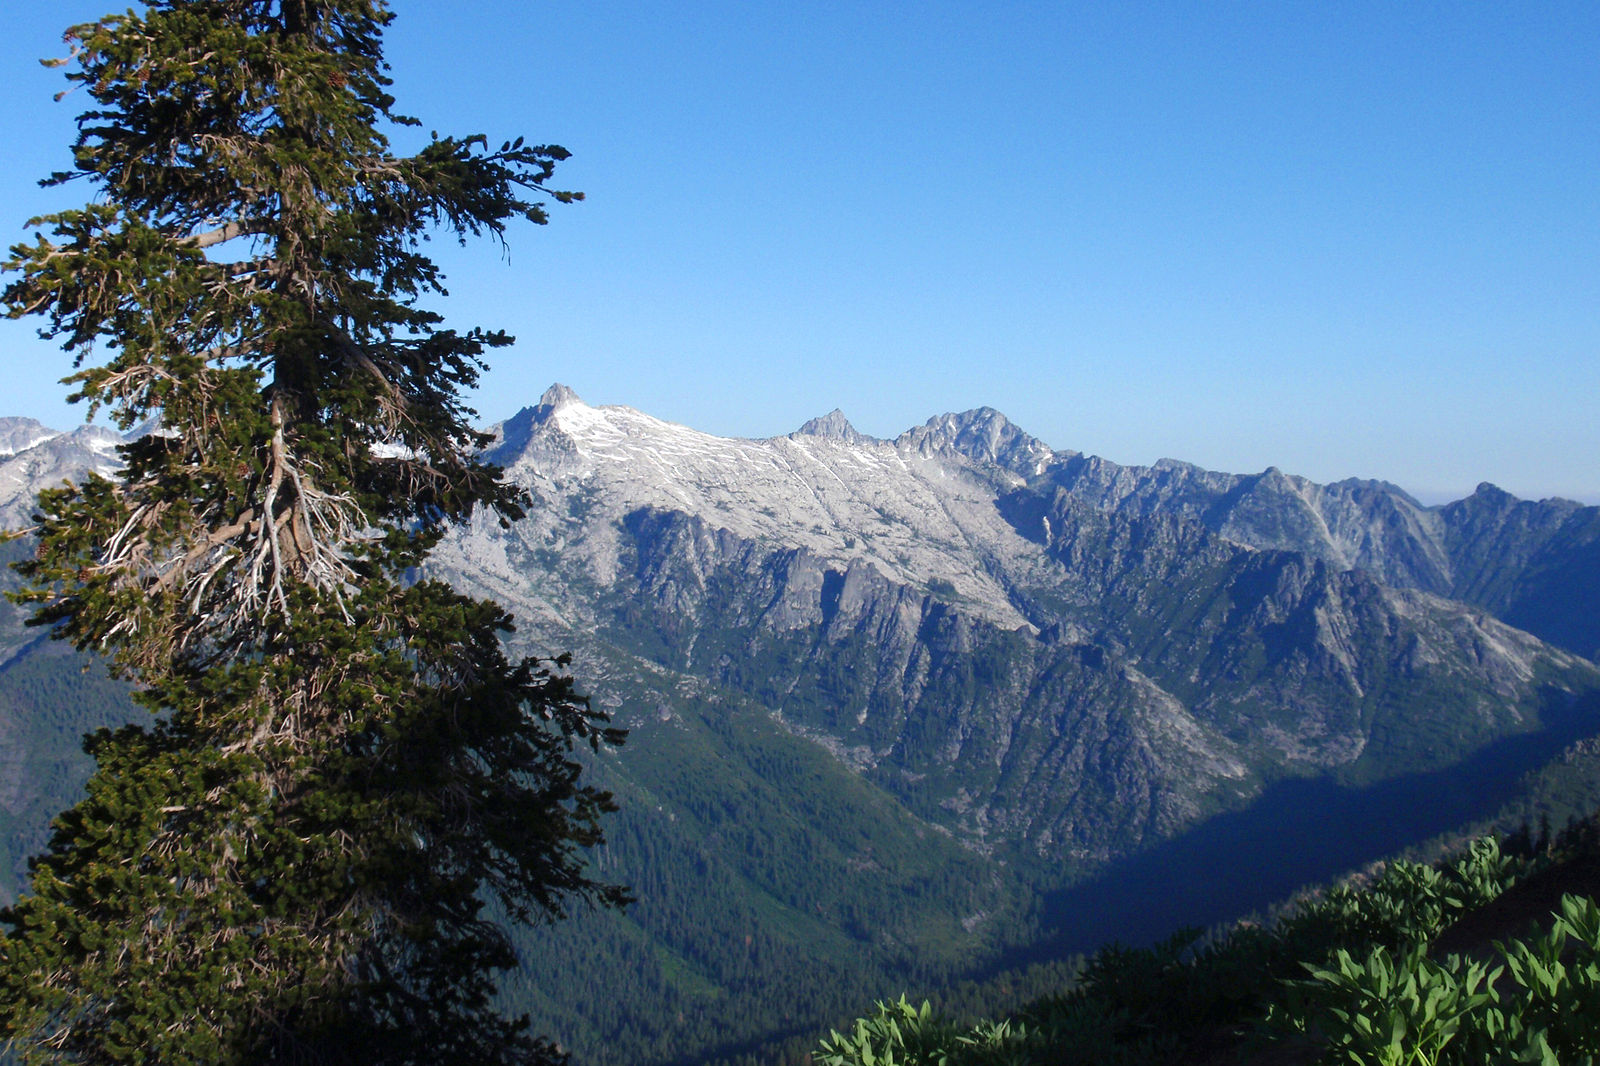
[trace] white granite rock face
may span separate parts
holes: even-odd
[[[889,442],[858,433],[837,410],[788,435],[759,440],[718,438],[623,407],[592,407],[562,385],[497,427],[487,456],[530,495],[527,517],[507,527],[481,514],[443,539],[428,568],[468,593],[496,599],[517,619],[516,646],[540,654],[571,651],[587,692],[604,708],[730,702],[764,707],[779,723],[885,783],[922,782],[904,797],[918,816],[978,848],[1009,840],[1048,856],[1105,857],[1237,803],[1277,775],[1341,766],[1372,754],[1377,716],[1393,735],[1407,689],[1450,692],[1466,729],[1487,739],[1518,728],[1542,685],[1600,686],[1594,667],[1472,607],[1434,595],[1467,574],[1501,596],[1491,560],[1550,569],[1547,544],[1587,544],[1576,505],[1525,505],[1485,490],[1459,506],[1425,509],[1394,487],[1368,481],[1319,486],[1274,470],[1244,478],[1168,462],[1140,469],[1050,448],[989,409],[939,416]],[[90,427],[66,435],[16,419],[1,422],[0,521],[24,526],[38,488],[115,464],[117,435]]]
[[[1030,625],[991,571],[1032,566],[1039,552],[996,511],[995,496],[1024,484],[1020,474],[968,458],[942,440],[908,434],[891,443],[856,433],[838,412],[808,424],[808,431],[762,440],[720,438],[656,419],[626,407],[590,407],[558,385],[542,401],[494,429],[501,441],[487,455],[506,468],[507,476],[545,502],[583,500],[593,508],[576,524],[568,506],[536,508],[515,535],[529,546],[561,544],[564,551],[576,550],[598,577],[610,573],[602,557],[614,550],[611,526],[641,506],[684,511],[745,539],[803,549],[842,569],[855,560],[869,561],[892,580],[923,589],[932,581],[947,582],[967,610],[1008,629]],[[453,550],[473,558],[483,549],[462,543]],[[495,535],[489,527],[475,527],[465,540]]]
[[[54,487],[66,481],[80,479],[88,470],[108,475],[119,467],[119,458],[115,449],[124,439],[120,434],[102,427],[86,425],[67,433],[51,430],[30,419],[0,419],[0,528],[11,529],[23,528],[30,524],[36,496],[41,489]]]
[[[1248,479],[1168,462],[1146,470],[1050,449],[990,409],[937,417],[889,442],[859,434],[837,410],[786,436],[757,440],[718,438],[623,407],[592,407],[560,385],[499,427],[488,456],[533,497],[528,517],[507,530],[485,519],[448,537],[433,558],[436,571],[467,590],[499,599],[519,618],[519,642],[534,651],[572,650],[592,690],[618,702],[630,676],[664,669],[711,692],[738,672],[737,658],[783,648],[772,709],[786,725],[862,767],[947,778],[955,790],[941,803],[946,825],[967,840],[1026,837],[1037,847],[1087,855],[1108,845],[1083,819],[1110,803],[1148,804],[1134,834],[1173,832],[1263,775],[1346,764],[1366,754],[1377,692],[1398,676],[1454,680],[1487,735],[1516,726],[1541,666],[1588,678],[1591,667],[1474,609],[1423,592],[1387,589],[1376,576],[1451,572],[1445,519],[1388,485],[1355,482],[1323,487],[1273,471]],[[649,662],[618,665],[615,610],[624,602],[646,613],[665,643]],[[811,671],[853,674],[872,695],[819,711],[812,683]],[[941,670],[965,657],[994,669],[954,705],[936,702]],[[1031,782],[1027,795],[963,779],[975,759],[1006,780]],[[913,758],[900,746],[908,728],[924,737],[924,753]],[[1225,614],[1192,609],[1194,599],[1232,603]],[[1073,807],[1061,795],[1099,796]]]

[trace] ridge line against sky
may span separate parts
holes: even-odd
[[[1527,498],[1560,495],[1600,503],[1600,125],[1600,5],[1182,4],[599,4],[536,8],[502,1],[441,5],[399,0],[387,45],[400,109],[434,130],[560,142],[575,152],[556,184],[585,190],[587,203],[553,209],[550,227],[514,229],[505,257],[490,245],[431,245],[450,278],[449,325],[506,327],[520,344],[497,354],[476,403],[487,423],[505,418],[560,379],[594,404],[616,403],[723,436],[771,437],[838,406],[862,432],[889,438],[937,413],[990,405],[1051,446],[1144,465],[1164,456],[1236,473],[1276,466],[1323,483],[1353,476],[1389,479],[1428,501],[1463,495],[1485,479]],[[65,164],[81,93],[52,104],[62,78],[36,61],[60,52],[63,27],[123,6],[63,0],[14,12],[0,58],[6,144],[0,234],[19,241],[28,215],[82,204],[87,186],[39,191],[33,182]],[[32,322],[0,324],[7,410],[66,428],[66,356],[33,336]]]

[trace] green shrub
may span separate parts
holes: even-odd
[[[1488,1062],[1529,1062],[1547,1066],[1593,1062],[1600,1053],[1600,909],[1593,900],[1568,895],[1549,932],[1530,940],[1497,945],[1500,961],[1494,965],[1450,954],[1441,962],[1430,959],[1421,943],[1395,950],[1373,945],[1362,959],[1341,948],[1328,968],[1308,965],[1309,979],[1291,982],[1269,1013],[1268,1024],[1289,1041],[1320,1048],[1322,1063],[1345,1063],[1357,1066],[1473,1066]]]
[[[1027,1052],[1028,1033],[1025,1027],[1007,1020],[982,1022],[966,1031],[935,1014],[926,1000],[917,1008],[902,995],[896,1002],[879,1002],[872,1017],[858,1019],[849,1035],[834,1031],[823,1041],[812,1060],[820,1066],[1013,1066],[1023,1066],[1031,1060]]]
[[[906,1000],[878,1004],[874,1015],[858,1020],[849,1034],[832,1033],[812,1059],[820,1066],[1080,1066],[1155,1066],[1197,1055],[1208,1062],[1252,1028],[1316,1061],[1354,1066],[1476,1066],[1489,1062],[1526,1062],[1549,1066],[1600,1061],[1600,906],[1569,896],[1548,935],[1500,946],[1498,960],[1430,959],[1427,945],[1458,918],[1498,897],[1527,866],[1503,853],[1495,838],[1484,838],[1439,865],[1393,862],[1368,886],[1338,886],[1273,927],[1242,926],[1208,941],[1187,929],[1148,949],[1108,945],[1087,963],[1074,987],[1036,1001],[1013,1019],[964,1028]]]

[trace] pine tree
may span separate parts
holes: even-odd
[[[513,521],[528,502],[473,456],[485,443],[462,399],[503,333],[450,331],[422,302],[445,291],[421,244],[435,231],[503,240],[508,223],[547,220],[538,198],[578,199],[548,186],[563,148],[434,136],[412,156],[395,155],[383,131],[416,123],[393,112],[380,35],[392,17],[383,0],[154,0],[143,9],[69,29],[70,82],[94,104],[80,119],[73,166],[45,183],[91,185],[94,202],[34,222],[46,231],[13,249],[4,301],[11,316],[35,314],[75,358],[74,396],[127,430],[150,421],[158,427],[124,448],[122,473],[41,494],[35,558],[23,566],[38,624],[105,659],[155,715],[152,724],[96,733],[85,744],[97,763],[85,800],[57,820],[47,853],[33,862],[30,892],[0,917],[0,1026],[27,1061],[205,1063],[288,1062],[517,1063],[559,1060],[559,1050],[495,1008],[493,972],[516,962],[502,922],[554,920],[574,901],[617,905],[625,893],[585,875],[580,849],[596,842],[609,796],[582,782],[576,748],[621,740],[574,690],[561,661],[507,659],[500,643],[511,622],[503,610],[416,575],[445,526],[481,507]]]

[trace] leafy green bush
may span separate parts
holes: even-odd
[[[1267,1020],[1289,1040],[1321,1049],[1321,1062],[1377,1066],[1468,1066],[1488,1062],[1529,1062],[1548,1066],[1593,1061],[1600,1052],[1600,909],[1593,900],[1567,895],[1550,931],[1531,940],[1497,945],[1500,961],[1495,965],[1450,954],[1441,962],[1430,959],[1421,943],[1395,951],[1375,945],[1361,959],[1340,948],[1331,967],[1307,966],[1310,978],[1291,983]]]
[[[1028,1051],[1029,1034],[1025,1027],[1006,1020],[995,1022],[985,1021],[965,1031],[933,1012],[927,1000],[916,1008],[902,995],[896,1002],[878,1002],[874,1016],[858,1019],[850,1034],[833,1031],[830,1038],[824,1039],[812,1060],[820,1066],[1014,1066],[1022,1066],[1031,1061]]]
[[[1269,1008],[1269,1022],[1291,1033],[1304,1035],[1326,1048],[1322,1061],[1390,1066],[1437,1066],[1472,1012],[1493,1001],[1493,982],[1501,973],[1475,961],[1462,966],[1454,955],[1443,966],[1427,958],[1422,945],[1413,945],[1396,952],[1374,945],[1361,960],[1340,948],[1330,968],[1307,965],[1311,979],[1290,985],[1283,999]]]
[[[1392,862],[1368,886],[1337,886],[1268,929],[1244,924],[1209,941],[1190,928],[1148,948],[1108,945],[1087,963],[1073,987],[1035,1002],[1013,1019],[963,1028],[905,999],[879,1005],[846,1035],[834,1032],[813,1058],[821,1066],[986,1066],[1015,1063],[1037,1066],[1139,1066],[1193,1060],[1210,1061],[1252,1029],[1293,1047],[1300,1061],[1372,1066],[1475,1066],[1484,1062],[1593,1063],[1600,1057],[1600,908],[1592,901],[1568,896],[1549,934],[1500,946],[1498,959],[1429,958],[1427,945],[1458,918],[1498,897],[1528,865],[1503,853],[1495,838],[1483,838],[1439,865]]]
[[[1374,944],[1395,947],[1426,943],[1460,916],[1498,897],[1513,881],[1519,864],[1502,852],[1497,839],[1487,836],[1470,844],[1459,857],[1436,867],[1407,861],[1394,862],[1369,886],[1338,885],[1285,923],[1280,932],[1287,943],[1293,943],[1304,959],[1319,952],[1325,956],[1336,948],[1354,949]]]
[[[1600,909],[1595,900],[1564,895],[1560,914],[1548,933],[1529,942],[1515,941],[1500,947],[1512,989],[1486,1016],[1481,1048],[1493,1050],[1499,1027],[1509,1031],[1519,1024],[1531,1034],[1542,1037],[1564,1062],[1586,1061],[1600,1055]]]

